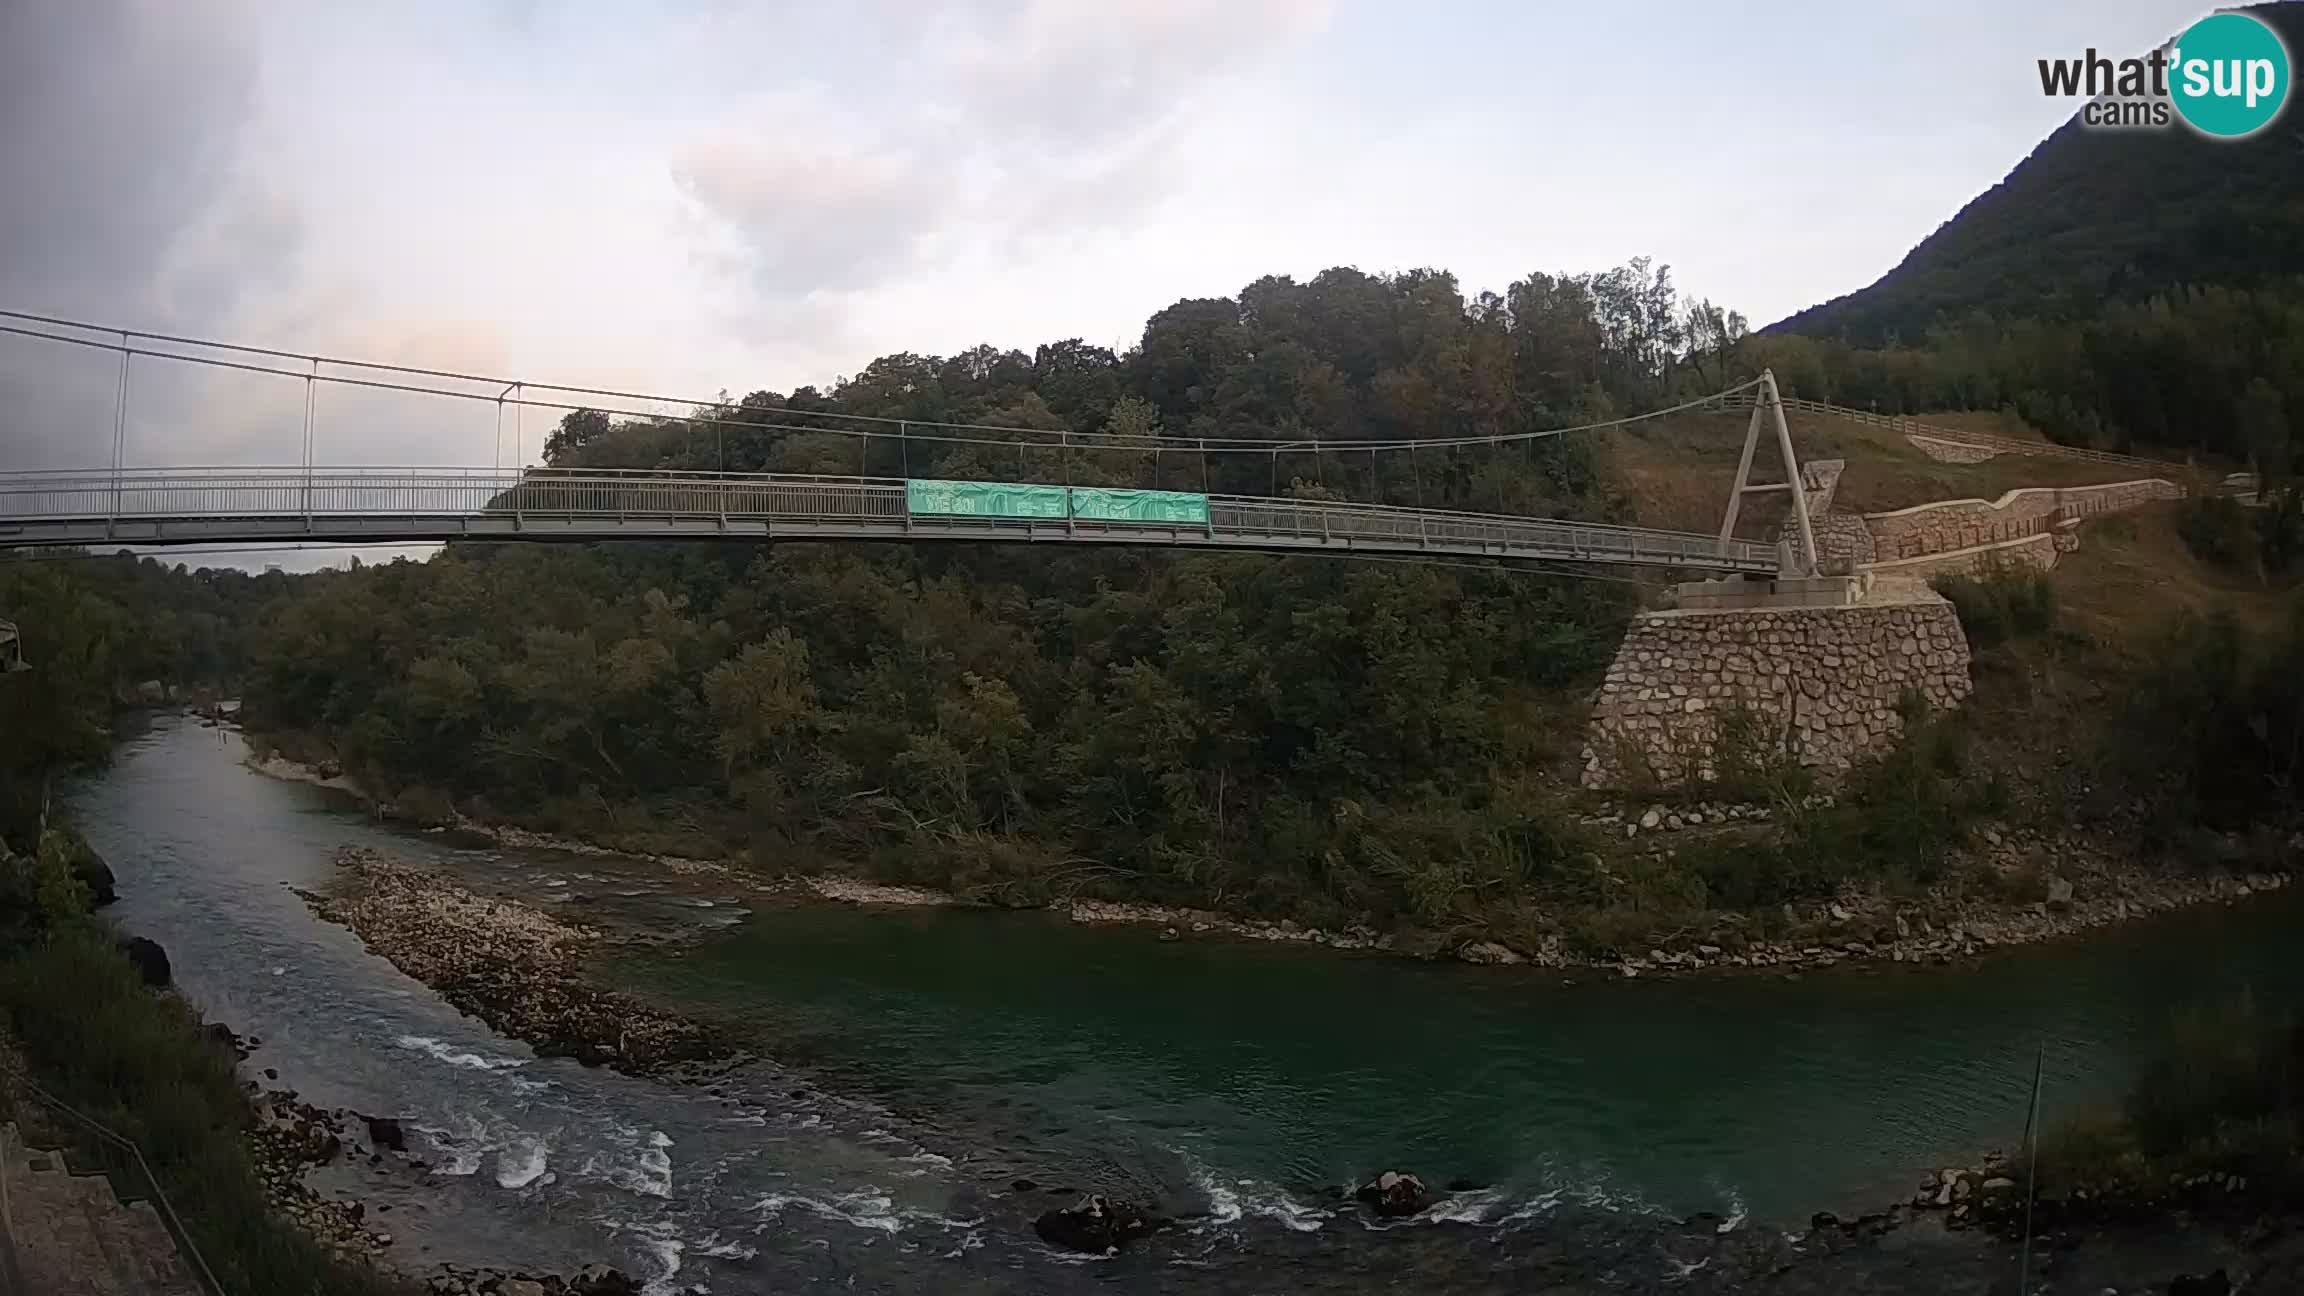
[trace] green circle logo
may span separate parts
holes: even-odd
[[[2176,110],[2192,127],[2212,137],[2237,138],[2254,133],[2278,117],[2288,95],[2292,71],[2287,50],[2275,31],[2255,17],[2226,11],[2205,17],[2187,29],[2172,48],[2168,89]]]

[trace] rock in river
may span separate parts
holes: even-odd
[[[116,902],[115,878],[107,863],[91,848],[82,842],[74,852],[71,864],[72,873],[88,890],[91,904],[98,907]]]
[[[1101,1194],[1090,1194],[1073,1208],[1044,1213],[1035,1223],[1035,1232],[1049,1245],[1092,1254],[1114,1254],[1124,1243],[1149,1234],[1152,1229],[1151,1221],[1140,1211],[1123,1203],[1116,1203]]]
[[[377,1148],[405,1152],[406,1148],[405,1134],[400,1122],[394,1118],[382,1118],[361,1116],[368,1130],[371,1142]]]
[[[146,985],[150,987],[167,987],[171,982],[171,971],[169,961],[162,947],[156,942],[144,937],[133,937],[119,941],[119,947],[130,963],[134,965]]]
[[[1413,1174],[1387,1171],[1357,1189],[1355,1196],[1381,1216],[1398,1218],[1415,1215],[1431,1203],[1433,1196],[1421,1180]]]

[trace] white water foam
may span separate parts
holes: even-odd
[[[612,1174],[612,1180],[622,1186],[639,1193],[660,1198],[670,1198],[672,1183],[672,1164],[668,1149],[673,1141],[661,1132],[652,1132],[649,1137],[649,1146],[639,1153],[633,1168],[625,1174]]]
[[[1564,1195],[1564,1189],[1552,1188],[1520,1203],[1496,1221],[1498,1227],[1507,1227],[1532,1221],[1555,1209]]]
[[[1431,1206],[1418,1217],[1433,1223],[1481,1224],[1491,1222],[1491,1218],[1506,1199],[1505,1190],[1497,1188],[1452,1194]]]
[[[924,1177],[934,1172],[951,1169],[954,1163],[950,1157],[922,1149],[895,1159],[899,1162],[914,1167],[901,1172],[907,1177]]]
[[[1332,1216],[1331,1211],[1298,1203],[1274,1185],[1251,1179],[1239,1179],[1230,1184],[1223,1183],[1204,1165],[1186,1153],[1184,1160],[1192,1182],[1209,1200],[1210,1222],[1219,1226],[1234,1223],[1249,1215],[1274,1220],[1293,1231],[1306,1232],[1318,1231]]]
[[[892,1199],[874,1188],[838,1195],[831,1203],[803,1195],[774,1193],[761,1197],[754,1205],[754,1209],[770,1219],[779,1218],[787,1208],[798,1207],[823,1218],[893,1235],[901,1229],[902,1221],[894,1211]]]
[[[642,1240],[641,1246],[654,1257],[660,1266],[659,1272],[647,1278],[642,1288],[642,1296],[671,1296],[675,1291],[673,1284],[682,1267],[685,1244],[676,1237],[647,1237]]]
[[[672,1187],[672,1164],[668,1149],[673,1140],[659,1131],[642,1136],[638,1130],[616,1125],[613,1132],[633,1155],[628,1159],[609,1154],[588,1154],[576,1173],[583,1178],[603,1181],[632,1194],[668,1200]]]
[[[396,1046],[402,1049],[424,1053],[445,1064],[457,1067],[487,1071],[517,1068],[525,1065],[526,1060],[514,1057],[488,1057],[475,1052],[459,1049],[440,1040],[416,1035],[400,1035],[395,1040]]]
[[[894,1236],[913,1225],[922,1225],[944,1230],[965,1230],[971,1234],[984,1222],[980,1219],[957,1219],[924,1209],[897,1206],[889,1193],[873,1185],[857,1190],[834,1195],[828,1200],[799,1193],[770,1193],[756,1200],[753,1208],[769,1220],[779,1219],[788,1209],[800,1209],[820,1218]]]
[[[545,1177],[548,1165],[549,1144],[542,1139],[524,1138],[515,1140],[496,1153],[496,1179],[501,1188],[517,1190]]]
[[[411,1126],[431,1144],[430,1169],[436,1174],[457,1177],[471,1176],[477,1172],[485,1154],[498,1145],[489,1130],[473,1117],[459,1114],[453,1118],[456,1129],[419,1123]]]

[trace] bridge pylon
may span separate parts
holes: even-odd
[[[1744,495],[1788,491],[1800,541],[1798,552],[1788,554],[1783,573],[1786,577],[1815,577],[1818,573],[1818,558],[1802,475],[1772,370],[1764,368],[1719,536],[1724,543],[1733,540]],[[1755,455],[1762,435],[1764,420],[1771,425],[1783,472],[1783,482],[1753,485],[1750,480]]]

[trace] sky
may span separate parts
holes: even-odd
[[[2041,95],[2034,59],[2145,51],[2206,11],[2188,0],[1970,0],[1377,3],[1355,0],[857,0],[780,4],[711,0],[0,0],[0,308],[293,350],[697,397],[831,382],[890,351],[947,354],[981,342],[1022,349],[1071,336],[1123,350],[1153,312],[1183,297],[1230,295],[1261,275],[1442,267],[1473,293],[1537,271],[1597,271],[1643,254],[1671,266],[1677,284],[1764,323],[1871,282],[1971,197],[1999,180],[2074,108]],[[294,463],[301,452],[301,384],[136,362],[126,458],[144,464]],[[110,460],[117,358],[0,334],[0,468],[102,466]],[[514,457],[487,407],[329,392],[316,415],[316,453],[332,462],[485,465]]]

